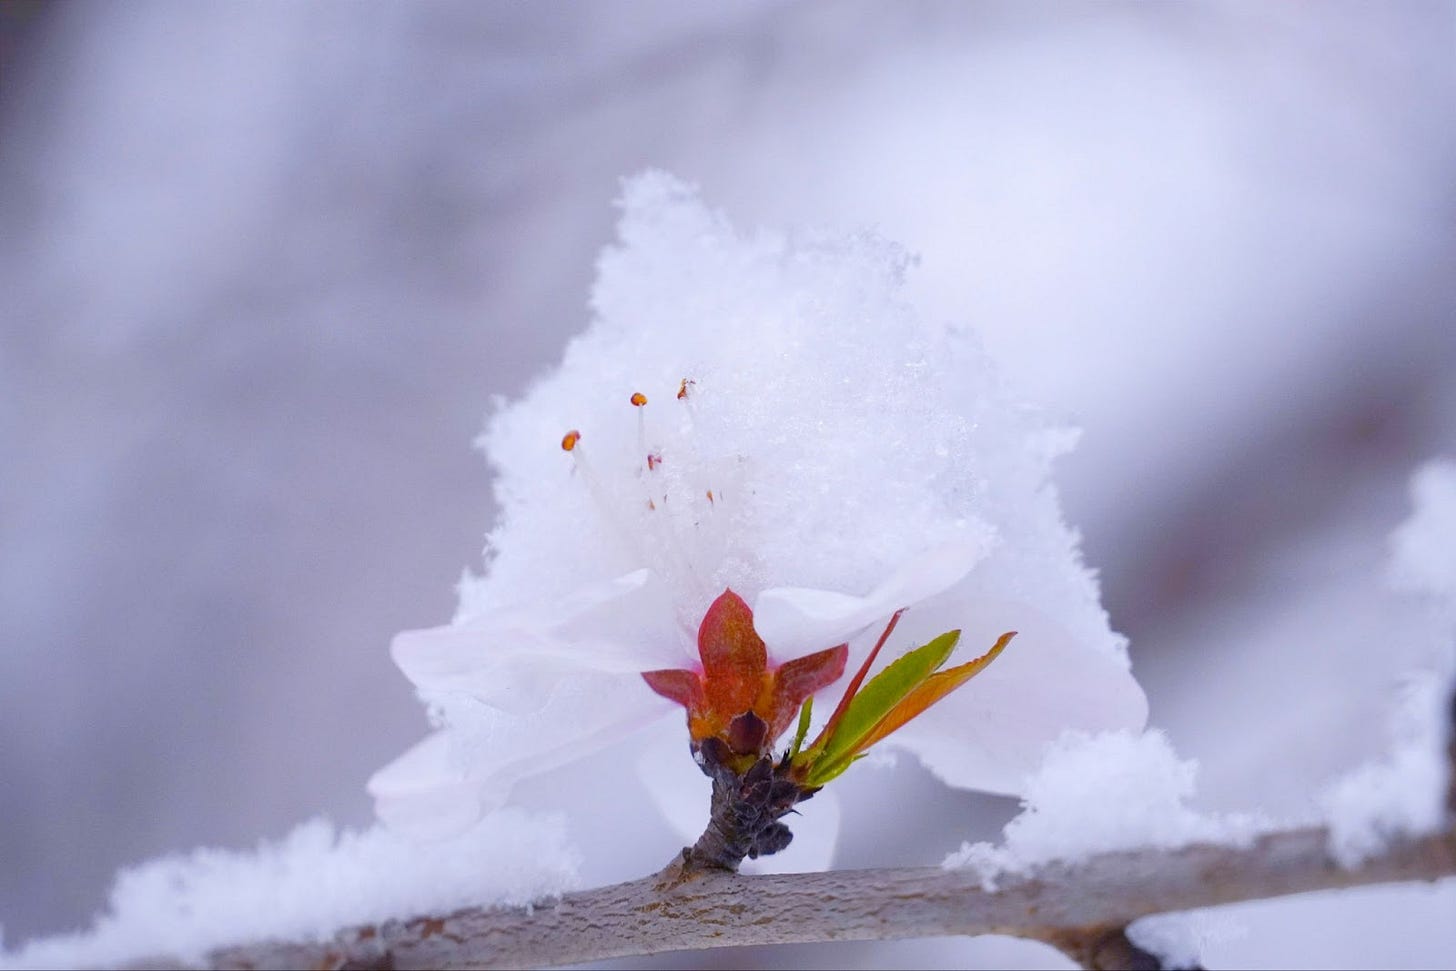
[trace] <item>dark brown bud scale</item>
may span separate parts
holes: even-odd
[[[794,811],[796,804],[812,797],[818,789],[803,786],[788,777],[789,764],[786,757],[776,764],[767,756],[757,759],[744,771],[735,770],[734,765],[742,763],[744,757],[736,753],[720,738],[707,738],[694,751],[695,762],[713,782],[709,824],[695,845],[684,851],[684,866],[689,869],[712,869],[736,871],[743,859],[769,855],[785,849],[792,840],[792,832],[780,818]],[[754,730],[750,724],[744,731]]]

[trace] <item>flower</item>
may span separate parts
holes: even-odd
[[[626,186],[619,243],[600,258],[592,326],[569,345],[560,368],[494,417],[482,442],[495,467],[499,522],[488,539],[486,572],[462,582],[460,609],[452,625],[396,637],[392,655],[428,705],[437,730],[370,780],[380,817],[418,832],[448,833],[505,803],[520,779],[589,756],[686,706],[689,740],[718,739],[742,756],[772,744],[796,707],[845,666],[860,667],[889,618],[904,610],[885,660],[957,628],[980,655],[1009,630],[1021,632],[994,664],[883,742],[911,752],[950,784],[1013,793],[1063,730],[1140,729],[1147,708],[1048,482],[1049,463],[1071,440],[1016,400],[969,332],[921,320],[902,296],[906,254],[876,237],[741,235],[671,177],[649,173]],[[671,802],[685,772],[701,777],[690,759],[655,759],[643,782]],[[732,720],[750,711],[764,726]]]
[[[398,635],[391,651],[398,666],[423,694],[441,706],[443,726],[370,780],[378,811],[384,822],[426,836],[451,836],[504,803],[517,780],[585,756],[673,710],[663,698],[688,706],[690,737],[732,736],[730,718],[758,706],[770,743],[781,734],[806,698],[840,676],[850,652],[847,643],[807,655],[789,654],[771,670],[749,606],[736,594],[725,592],[706,613],[697,633],[707,680],[691,669],[666,666],[684,663],[683,635],[674,628],[675,609],[659,572],[641,569],[601,584],[589,585],[550,609],[509,608],[485,613],[464,623]],[[917,603],[957,579],[976,556],[976,548],[949,544],[891,578],[857,605],[857,615],[891,614],[902,598]],[[816,607],[842,596],[825,591],[778,588],[758,596],[785,633],[823,620],[795,620],[788,611]]]

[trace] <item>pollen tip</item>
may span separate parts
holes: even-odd
[[[572,429],[561,439],[561,448],[565,451],[570,452],[575,448],[581,436],[579,431]]]
[[[638,392],[634,392],[629,399],[632,405],[639,408],[645,405],[648,400],[644,393]]]
[[[679,388],[676,395],[677,399],[682,400],[688,398],[688,386],[696,383],[690,379],[684,378],[681,379]]]
[[[710,504],[714,502],[714,495],[713,490],[710,489],[706,491],[706,497]]]

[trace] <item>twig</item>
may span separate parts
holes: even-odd
[[[896,939],[929,936],[999,934],[1044,941],[1089,969],[1156,969],[1158,960],[1127,939],[1129,923],[1148,915],[1317,891],[1385,883],[1431,881],[1456,876],[1456,698],[1453,694],[1448,752],[1452,768],[1445,830],[1425,837],[1394,842],[1356,867],[1343,868],[1329,854],[1330,831],[1317,826],[1267,834],[1245,847],[1198,845],[1175,850],[1148,849],[1097,855],[1079,863],[1050,864],[1028,875],[1003,877],[995,891],[984,890],[977,872],[924,867],[755,876],[692,865],[691,850],[653,877],[576,893],[527,909],[472,909],[347,930],[328,942],[265,942],[213,951],[207,964],[218,969],[309,968],[506,968],[547,966],[694,949],[767,944]],[[151,960],[135,967],[178,967],[175,961]]]
[[[1037,939],[1062,948],[1087,967],[1126,967],[1141,959],[1117,946],[1121,932],[1131,920],[1151,914],[1313,891],[1392,882],[1429,881],[1456,875],[1456,831],[1399,843],[1357,867],[1344,870],[1329,856],[1327,830],[1310,828],[1267,835],[1246,848],[1209,846],[1103,854],[1074,865],[1052,864],[1030,876],[1004,879],[996,892],[984,891],[975,872],[924,867],[760,876],[712,872],[685,873],[677,862],[653,877],[572,894],[529,910],[466,909],[452,914],[354,929],[324,944],[267,943],[215,951],[210,960],[215,968],[491,968],[536,967],[699,948],[993,933]]]

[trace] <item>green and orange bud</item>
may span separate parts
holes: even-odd
[[[653,691],[685,707],[692,750],[701,769],[714,781],[709,825],[696,844],[684,852],[684,865],[690,868],[736,870],[742,859],[775,853],[788,846],[793,836],[781,819],[847,769],[873,746],[985,669],[1009,643],[1015,632],[1004,633],[985,655],[942,671],[961,635],[953,630],[909,651],[865,683],[872,665],[896,626],[901,612],[896,612],[850,683],[821,733],[805,747],[814,693],[843,676],[849,648],[843,644],[777,665],[770,665],[766,646],[754,628],[752,610],[729,588],[711,604],[700,625],[697,638],[701,670],[669,669],[645,672],[642,676]],[[782,756],[775,760],[771,748],[798,715],[795,737]]]
[[[1016,632],[1003,633],[988,652],[958,666],[941,670],[958,643],[960,631],[949,631],[898,658],[861,689],[860,685],[899,615],[895,617],[867,659],[819,736],[802,752],[796,739],[788,776],[809,788],[819,788],[842,773],[872,747],[985,669],[1008,645]]]

